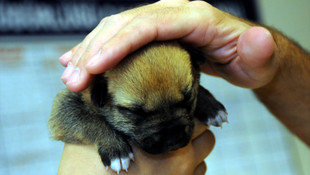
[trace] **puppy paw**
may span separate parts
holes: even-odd
[[[134,156],[133,153],[129,153],[127,157],[116,158],[111,160],[111,166],[110,164],[111,169],[118,173],[118,175],[120,171],[123,170],[127,172],[128,172],[128,169],[130,165],[130,161],[133,160],[134,160]],[[105,167],[108,169],[108,166]]]
[[[227,123],[228,123],[227,116],[228,115],[226,111],[224,110],[220,110],[216,115],[212,117],[213,116],[208,117],[204,122],[204,124],[206,124],[208,126],[212,125],[218,127],[222,127],[222,124],[226,122]]]
[[[225,107],[218,101],[217,101],[211,93],[202,87],[200,85],[199,90],[195,112],[195,116],[202,122],[206,125],[208,126],[212,125],[218,127],[222,127],[222,123],[228,122],[227,117],[227,113]]]
[[[130,161],[133,160],[134,160],[134,155],[131,150],[131,147],[128,145],[114,145],[113,143],[112,148],[107,149],[106,146],[103,146],[98,149],[98,151],[102,161],[106,168],[107,170],[110,166],[111,169],[119,174],[119,172],[123,170],[127,172],[130,165]]]

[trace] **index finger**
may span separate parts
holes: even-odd
[[[116,65],[119,62],[127,55],[133,52],[152,41],[158,41],[178,39],[188,36],[191,32],[196,31],[202,32],[207,25],[200,25],[202,19],[199,10],[198,12],[192,9],[191,3],[187,3],[179,6],[160,8],[138,15],[100,48],[101,52],[99,56],[94,57],[87,63],[86,68],[89,73],[94,74],[98,74],[102,73]]]
[[[210,128],[196,119],[194,120],[195,124],[194,131],[192,136],[192,140],[196,139],[198,137],[207,130]]]

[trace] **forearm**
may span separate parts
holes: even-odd
[[[282,35],[275,31],[271,30],[276,46],[273,58],[279,65],[277,73],[272,81],[265,86],[254,90],[255,93],[258,97],[275,116],[291,131],[307,144],[310,145],[310,56],[295,44]]]
[[[102,175],[109,174],[109,173],[113,174],[113,172],[106,170],[101,161],[98,153],[95,147],[91,146],[83,145],[65,144],[60,164],[58,171],[58,175],[68,175],[72,174],[77,175]]]

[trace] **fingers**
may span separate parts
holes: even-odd
[[[102,27],[103,23],[100,23],[84,40],[84,41],[73,48],[69,51],[67,52],[59,58],[60,63],[64,66],[67,67],[61,77],[62,80],[67,86],[71,91],[76,92],[80,91],[84,89],[89,85],[93,78],[93,75],[89,74],[83,66],[79,66],[80,61],[84,51],[86,50],[86,46],[90,43],[91,39],[95,36]]]
[[[196,168],[194,172],[194,175],[204,175],[206,173],[207,169],[207,167],[204,161],[203,162],[199,164]]]
[[[195,124],[194,130],[193,134],[192,139],[193,140],[207,130],[209,127],[202,123],[196,119],[194,120]]]
[[[190,27],[186,26],[187,21],[194,21],[191,19],[186,19],[191,17],[190,13],[179,12],[187,9],[180,7],[175,7],[171,8],[167,7],[166,8],[153,10],[152,13],[142,13],[137,16],[119,31],[118,31],[116,35],[103,45],[101,49],[102,53],[98,56],[91,59],[86,66],[86,68],[89,72],[93,74],[97,74],[101,73],[114,66],[127,55],[133,52],[139,48],[154,40],[169,40],[182,37],[186,35],[192,31],[194,26]],[[172,26],[172,21],[178,21],[178,23]],[[174,14],[179,13],[179,16]]]
[[[79,48],[80,44],[77,45],[70,50],[68,51],[59,58],[59,62],[65,67],[67,67],[68,63],[71,61],[73,54],[74,52],[75,54],[75,51]]]
[[[76,66],[80,57],[79,56],[85,51],[86,47],[89,43],[102,27],[103,26],[103,22],[101,21],[93,31],[87,35],[83,41],[74,47],[69,51],[67,52],[59,58],[60,63],[64,66],[68,66],[66,65],[70,62],[72,62],[74,66]]]
[[[69,62],[71,58],[73,53],[72,54],[72,50],[70,50],[64,54],[59,58],[59,61],[65,68]]]
[[[80,73],[72,74],[72,77],[67,74],[73,72],[70,67],[68,71],[64,71],[67,73],[63,78],[64,83],[66,83],[69,89],[73,91],[79,91],[85,88],[91,74],[99,74],[104,72],[114,66],[127,55],[153,40],[169,40],[183,37],[188,35],[197,26],[201,23],[199,15],[195,11],[191,10],[187,4],[193,3],[185,0],[174,1],[166,0],[149,5],[126,11],[116,15],[103,19],[101,23],[86,37],[82,43],[73,50],[66,53],[60,59],[61,64],[65,66],[70,62],[77,71],[80,70]],[[190,25],[187,21],[191,21]],[[77,75],[81,75],[77,79]]]
[[[220,76],[232,83],[239,86],[250,88],[257,88],[267,83],[273,76],[276,64],[268,61],[273,52],[273,41],[271,35],[268,35],[266,31],[259,28],[250,29],[250,24],[223,12],[202,1],[193,1],[189,2],[184,0],[163,0],[153,4],[126,11],[116,15],[103,19],[101,23],[87,36],[83,42],[70,51],[63,55],[60,59],[61,64],[65,66],[69,65],[62,78],[64,82],[71,91],[80,91],[86,88],[94,75],[102,73],[111,68],[121,61],[124,57],[150,42],[156,40],[168,40],[177,39],[202,49],[209,59],[206,64],[202,66],[202,70],[213,75]]]
[[[91,58],[95,58],[101,55],[102,51],[102,46],[108,41],[126,25],[131,21],[132,17],[133,16],[125,16],[121,14],[117,14],[119,15],[114,15],[103,19],[100,24],[100,28],[99,26],[96,34],[92,36],[87,40],[82,42],[86,47],[78,50],[79,55],[78,53],[74,58],[78,58],[79,56],[79,62],[77,62],[76,66],[81,67],[85,67],[85,66]]]
[[[102,51],[94,57],[92,57],[86,66],[87,71],[93,74],[100,74],[114,66],[122,59],[128,54],[136,50],[140,47],[148,43],[153,40],[156,35],[156,28],[148,30],[147,34],[145,34],[144,29],[133,27],[136,29],[133,29],[131,24],[121,31],[108,42],[101,47],[97,49]],[[147,23],[146,26],[150,26]]]
[[[195,151],[195,160],[198,162],[202,162],[211,152],[212,151],[215,144],[215,137],[211,131],[209,130],[207,130],[193,140],[192,143],[193,148]]]

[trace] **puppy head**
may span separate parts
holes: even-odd
[[[199,75],[191,64],[190,55],[176,43],[169,42],[167,43],[153,43],[126,58],[117,66],[104,74],[104,78],[107,82],[107,90],[109,98],[105,100],[103,107],[106,114],[109,113],[106,120],[118,130],[122,132],[134,141],[148,153],[157,154],[175,150],[186,145],[189,141],[192,135],[194,125],[193,118],[193,114],[195,107],[198,85],[198,81]]]

